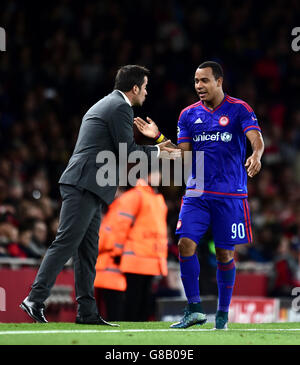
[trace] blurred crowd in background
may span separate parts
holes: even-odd
[[[112,90],[115,73],[120,66],[126,64],[142,64],[151,70],[147,99],[143,107],[135,110],[135,116],[150,116],[166,136],[176,143],[177,120],[182,109],[198,100],[193,85],[194,71],[202,61],[215,60],[223,65],[225,76],[224,89],[228,94],[246,101],[256,112],[265,140],[265,149],[262,172],[248,182],[254,240],[254,245],[243,245],[237,249],[236,258],[238,262],[284,262],[290,276],[287,280],[294,280],[299,267],[300,233],[300,54],[291,49],[291,31],[296,25],[296,16],[300,9],[299,1],[276,0],[272,2],[227,0],[220,2],[192,0],[180,1],[143,0],[117,1],[110,0],[73,2],[66,0],[38,3],[11,0],[0,3],[0,26],[6,29],[7,51],[0,53],[0,256],[41,258],[56,234],[60,204],[58,180],[69,159],[75,144],[82,117],[89,107]],[[161,188],[168,207],[169,245],[169,260],[177,261],[177,239],[174,235],[183,188],[171,186]]]

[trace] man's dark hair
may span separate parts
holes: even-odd
[[[221,77],[223,77],[223,71],[222,67],[219,63],[212,61],[206,61],[199,65],[198,68],[203,69],[201,68],[206,68],[210,67],[212,69],[212,73],[213,73],[215,79],[217,80]]]
[[[126,65],[121,67],[118,71],[116,76],[115,81],[114,89],[117,89],[124,92],[130,91],[136,84],[140,89],[144,82],[144,78],[145,76],[149,77],[150,71],[145,67],[137,65]]]

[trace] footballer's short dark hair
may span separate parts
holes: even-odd
[[[218,63],[213,61],[206,61],[204,62],[197,67],[201,69],[204,68],[208,68],[209,66],[212,70],[212,74],[213,73],[215,79],[218,80],[219,78],[224,76],[223,70],[222,66]]]
[[[124,92],[130,91],[136,84],[140,89],[144,82],[144,78],[145,76],[149,77],[150,72],[146,67],[137,65],[127,65],[120,67],[116,75],[115,80],[114,89],[117,89]]]

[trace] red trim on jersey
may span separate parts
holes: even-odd
[[[249,230],[251,241],[252,242],[253,240],[252,231],[250,218],[249,205],[247,199],[246,201],[246,208],[247,214],[249,225]]]
[[[244,103],[232,101],[228,99],[227,101],[230,103],[234,104],[238,104],[242,105],[246,108],[249,113],[252,113],[253,111],[253,110],[248,108]]]
[[[197,107],[199,104],[200,106],[201,101],[197,102],[187,107],[182,110],[179,116],[179,120],[180,119],[182,114],[183,114],[184,111]]]
[[[211,113],[213,111],[209,109],[201,102],[201,106],[207,111]]]
[[[188,137],[183,137],[177,138],[177,140],[186,139],[191,139],[193,138],[186,136]]]
[[[250,114],[252,111],[253,113],[253,109],[245,102],[241,100],[227,96],[227,101],[230,103],[236,104],[240,104],[244,106]]]
[[[246,232],[248,240],[248,243],[251,243],[250,236],[249,237],[248,223],[248,219],[246,211],[245,202],[245,200],[243,200],[243,206],[244,212],[245,224]]]
[[[212,113],[219,109],[225,102],[227,100],[227,96],[226,95],[223,99],[223,100],[216,108],[211,111]]]
[[[260,127],[255,125],[253,125],[245,127],[243,131],[245,132],[247,129],[251,128],[255,128],[259,130],[260,132],[261,130],[261,128]]]
[[[221,195],[235,196],[239,196],[244,197],[242,196],[246,196],[249,194],[243,194],[231,193],[227,193],[219,192],[209,191],[197,189],[186,189],[189,190],[193,190],[198,191],[203,193],[207,193]]]
[[[211,113],[213,113],[221,107],[227,99],[227,95],[225,96],[224,97],[222,101],[216,108],[212,109],[212,110],[207,108],[203,103],[204,102],[200,101],[201,102],[201,106],[207,111]]]

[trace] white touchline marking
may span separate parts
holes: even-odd
[[[202,332],[213,331],[220,332],[223,330],[216,330],[212,328],[210,329],[137,329],[115,330],[73,330],[42,330],[34,331],[36,330],[8,331],[0,331],[0,335],[25,334],[55,334],[64,333],[64,334],[68,333],[72,334],[77,333],[115,333],[138,332],[183,332],[181,333],[188,332]],[[238,331],[300,331],[300,328],[286,329],[280,328],[270,329],[272,328],[249,329],[228,329],[223,332]]]

